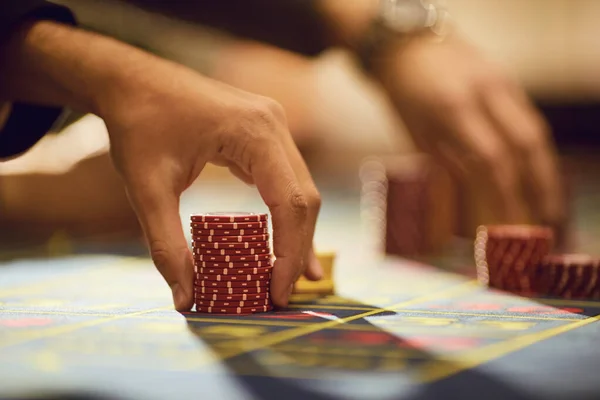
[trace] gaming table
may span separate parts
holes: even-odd
[[[316,236],[317,249],[337,251],[335,269],[336,295],[323,297],[296,296],[288,309],[250,316],[203,315],[173,312],[170,291],[141,249],[124,244],[119,251],[94,248],[71,241],[67,252],[50,257],[42,249],[12,257],[6,254],[0,266],[0,398],[88,398],[141,399],[491,399],[585,399],[600,398],[600,381],[597,367],[600,362],[600,302],[524,298],[483,288],[471,276],[472,260],[418,262],[394,257],[385,257],[368,246],[361,223],[359,199],[342,191],[323,192],[324,205]],[[258,195],[250,188],[203,186],[185,195],[182,211],[182,222],[191,213],[216,210],[264,211]]]

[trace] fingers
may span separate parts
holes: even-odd
[[[521,161],[520,176],[526,194],[525,198],[536,221],[552,225],[559,225],[564,217],[564,201],[557,158],[549,133],[541,118],[525,96],[515,94],[504,87],[489,94],[485,99],[488,112],[510,147]]]
[[[323,271],[319,261],[316,255],[314,250],[314,246],[310,247],[308,259],[309,260],[308,264],[304,273],[307,279],[314,281],[317,281],[323,278]]]
[[[468,105],[461,108],[459,112],[455,113],[449,126],[456,131],[453,136],[456,141],[455,147],[462,153],[461,159],[475,186],[480,189],[480,196],[493,212],[495,221],[486,221],[486,223],[501,221],[505,223],[515,223],[522,222],[527,216],[527,208],[522,196],[520,189],[516,167],[512,155],[500,136],[496,132],[480,107]]]
[[[161,175],[155,174],[146,174],[155,178],[142,181],[139,181],[139,176],[135,179],[126,179],[128,194],[142,226],[149,246],[152,259],[156,267],[171,288],[175,308],[179,311],[189,311],[193,305],[193,260],[187,245],[182,226],[179,213],[179,194],[174,190],[169,190],[162,179],[156,179]]]
[[[304,251],[307,234],[306,222],[307,218],[307,202],[299,182],[292,168],[280,143],[267,139],[250,144],[250,169],[252,177],[260,194],[271,213],[273,229],[273,248],[276,259],[273,271],[271,294],[273,302],[276,306],[286,306],[298,270],[302,270],[304,263]]]
[[[308,237],[304,251],[306,262],[303,269],[297,272],[294,282],[304,273],[308,279],[317,280],[321,279],[323,273],[322,268],[314,252],[312,243],[321,206],[321,198],[303,158],[293,140],[291,136],[286,135],[283,139],[283,144],[293,169],[306,196],[308,208],[307,213],[307,235]]]
[[[292,140],[280,110],[268,103],[253,123],[245,125],[251,127],[252,131],[246,131],[234,136],[231,143],[225,143],[222,150],[229,158],[237,162],[242,171],[247,171],[251,176],[264,202],[269,208],[272,217],[274,253],[276,257],[272,280],[271,295],[273,302],[276,306],[286,306],[296,280],[306,269],[309,262],[314,264],[314,260],[309,256],[320,200],[304,163]],[[315,265],[311,270],[316,272],[312,276],[319,274]]]

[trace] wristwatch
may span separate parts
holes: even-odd
[[[355,50],[359,61],[365,70],[371,72],[374,62],[385,50],[391,41],[396,41],[427,33],[432,34],[440,39],[446,36],[450,27],[450,15],[446,7],[445,0],[380,0],[378,13],[371,23],[367,31]]]

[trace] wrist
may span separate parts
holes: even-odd
[[[380,66],[385,65],[407,46],[414,42],[419,42],[435,40],[439,41],[444,39],[450,32],[452,26],[449,13],[441,4],[440,0],[387,0],[381,2],[381,8],[377,16],[371,22],[357,43],[355,50],[355,55],[365,72],[375,74]]]

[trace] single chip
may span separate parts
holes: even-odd
[[[486,226],[481,226],[477,229],[477,233],[483,233],[484,231],[488,238],[492,237],[501,239],[504,238],[508,239],[525,238],[553,239],[553,232],[551,228],[543,226],[533,225],[488,225]]]
[[[195,300],[208,301],[217,301],[221,302],[234,301],[241,301],[264,300],[269,300],[271,295],[267,292],[250,294],[252,293],[234,294],[204,294],[196,292],[195,295]]]
[[[268,274],[272,272],[273,268],[272,266],[267,267],[245,268],[219,268],[201,267],[195,266],[195,274],[221,275],[256,274]]]
[[[194,259],[199,261],[228,262],[239,262],[260,261],[271,260],[271,254],[265,254],[243,255],[209,255],[201,254],[194,256]]]
[[[233,295],[252,294],[269,294],[269,287],[205,287],[195,286],[194,289],[196,295],[201,294]]]
[[[268,229],[268,222],[264,222],[244,222],[222,223],[200,222],[191,222],[190,226],[193,229],[213,229],[217,230],[234,229],[258,229],[263,228]]]
[[[205,281],[230,282],[240,282],[263,281],[271,281],[271,274],[241,274],[235,275],[209,274],[205,274],[197,273],[195,279]]]
[[[268,214],[258,214],[250,212],[212,212],[214,213],[199,214],[195,214],[190,216],[192,222],[217,222],[222,223],[226,222],[230,223],[237,222],[263,222],[268,220]]]
[[[261,235],[237,236],[192,236],[192,240],[195,242],[208,242],[231,243],[242,243],[249,242],[247,243],[256,242],[268,242],[270,238],[268,234]]]
[[[221,262],[205,261],[201,261],[195,260],[194,263],[198,268],[250,268],[269,267],[273,265],[270,260],[260,261],[252,261],[246,262],[242,261],[236,262]]]
[[[217,281],[199,280],[195,280],[194,283],[195,287],[217,287],[240,288],[248,288],[255,287],[268,288],[270,285],[270,280],[242,281]]]
[[[196,306],[207,307],[246,307],[267,306],[271,305],[270,299],[257,300],[253,300],[243,301],[245,300],[237,301],[213,301],[196,299],[195,302]]]
[[[264,235],[268,234],[268,229],[264,228],[256,229],[220,229],[222,230],[214,229],[198,229],[192,228],[191,232],[194,237],[199,236],[241,236],[260,235]]]
[[[271,311],[274,307],[270,306],[241,307],[206,307],[196,306],[196,312],[202,313],[221,314],[237,315],[244,314],[251,314]]]
[[[261,242],[212,242],[192,241],[192,248],[195,249],[253,249],[271,249],[268,241]]]
[[[240,255],[271,254],[270,249],[268,248],[259,248],[237,249],[218,249],[196,248],[192,248],[194,256],[203,255]]]

